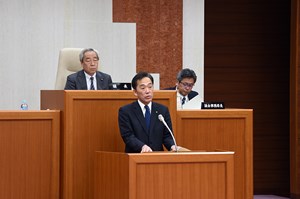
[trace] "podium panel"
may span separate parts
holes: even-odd
[[[153,153],[131,154],[112,152],[95,152],[95,184],[94,182],[95,199],[146,199],[169,198],[179,199],[186,198],[213,199],[232,199],[234,196],[234,156],[233,152],[181,152],[175,153],[169,152]]]
[[[235,172],[235,198],[242,199],[253,199],[253,122],[252,109],[225,109],[221,110],[177,110],[177,132],[176,136],[178,144],[193,150],[199,150],[203,149],[210,150],[223,149],[227,151],[234,151],[235,153],[234,159],[235,164],[234,168]]]
[[[59,199],[59,121],[59,111],[0,111],[0,199]]]
[[[128,104],[136,100],[136,96],[134,96],[133,91],[105,90],[88,91],[80,90],[52,90],[46,91],[41,91],[41,109],[52,109],[61,110],[61,121],[62,143],[61,164],[63,186],[62,189],[63,199],[75,199],[80,198],[93,199],[94,159],[94,152],[99,150],[104,151],[110,151],[123,152],[125,147],[120,134],[118,126],[118,111],[121,106]],[[154,91],[154,97],[153,101],[166,105],[169,109],[172,118],[176,118],[176,91]],[[173,129],[176,131],[176,124]]]

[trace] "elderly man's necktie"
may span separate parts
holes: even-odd
[[[90,90],[95,90],[94,84],[93,83],[94,77],[90,77],[91,82],[90,86]]]

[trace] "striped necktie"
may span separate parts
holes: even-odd
[[[93,83],[94,77],[90,77],[91,82],[90,86],[90,90],[95,90],[94,84]]]

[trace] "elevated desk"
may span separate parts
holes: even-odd
[[[171,153],[173,152],[136,153],[129,154],[113,152],[95,152],[95,184],[94,182],[95,199],[160,199],[164,198],[181,199],[232,199],[234,196],[234,156],[233,152],[185,152]]]
[[[62,182],[62,199],[80,199],[78,198],[93,199],[94,161],[94,151],[106,151],[123,152],[125,147],[119,132],[118,123],[118,111],[121,106],[128,104],[136,100],[136,96],[134,96],[133,91],[115,91],[111,90],[99,91],[76,91],[51,90],[47,91],[41,91],[41,109],[52,109],[61,110],[61,119],[62,146],[61,158]],[[166,105],[169,109],[171,117],[176,119],[176,91],[154,91],[154,101]],[[176,124],[173,129],[176,131]]]
[[[223,149],[227,151],[234,151],[235,153],[234,159],[235,183],[235,198],[240,199],[253,199],[253,109],[224,109],[222,110],[177,110],[177,132],[176,136],[177,140],[177,144],[193,150],[200,150],[204,149],[210,151],[218,149]]]
[[[60,124],[59,111],[0,111],[0,199],[59,199],[59,128]]]

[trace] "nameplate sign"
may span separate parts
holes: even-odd
[[[225,107],[224,102],[202,102],[201,105],[201,109],[225,109]]]

